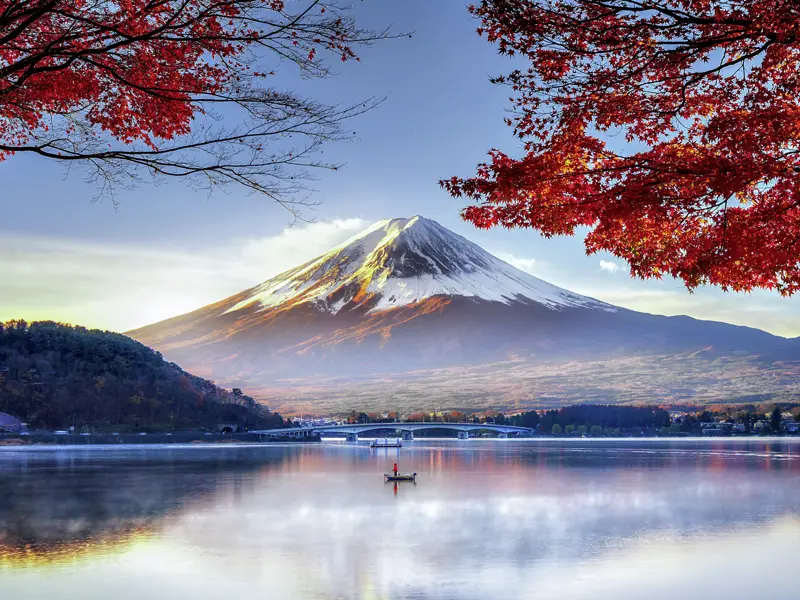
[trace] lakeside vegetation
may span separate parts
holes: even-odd
[[[245,427],[274,428],[286,425],[281,415],[271,412],[239,389],[225,390],[164,360],[160,353],[121,334],[46,321],[29,323],[19,320],[0,323],[0,411],[14,415],[33,428],[55,429],[70,426],[119,431],[159,431],[195,428],[213,428],[222,423]]]
[[[238,429],[289,427],[294,423],[269,410],[239,389],[225,390],[164,360],[161,354],[124,335],[46,321],[30,323],[19,320],[0,324],[0,411],[21,418],[30,428],[53,429],[72,427],[99,432],[178,431],[192,429],[211,430],[224,423],[236,425]],[[538,435],[604,437],[627,435],[722,435],[745,434],[776,435],[799,432],[800,403],[783,403],[779,404],[712,405],[704,409],[669,411],[667,407],[587,404],[506,414],[493,410],[420,411],[402,415],[399,410],[382,413],[355,411],[339,415],[337,420],[352,423],[438,422],[443,424],[470,422],[533,428]]]
[[[670,416],[667,411],[659,407],[639,407],[604,405],[577,405],[554,410],[537,411],[531,410],[508,415],[496,411],[484,411],[476,413],[467,413],[460,411],[432,412],[416,412],[401,418],[395,410],[383,415],[365,412],[352,412],[344,417],[348,423],[389,423],[398,422],[463,423],[505,425],[531,428],[542,434],[562,435],[620,435],[625,432],[659,429],[669,425]]]
[[[510,425],[534,429],[536,434],[560,437],[603,437],[652,435],[657,436],[732,435],[778,435],[800,433],[800,403],[754,405],[716,405],[704,409],[671,411],[664,407],[656,405],[632,406],[579,404],[556,409],[534,410],[508,414],[493,410],[469,413],[461,411],[420,411],[403,417],[395,410],[384,414],[353,411],[338,418],[344,422],[385,424],[406,422],[451,424],[460,423]]]

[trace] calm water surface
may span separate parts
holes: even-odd
[[[278,599],[509,598],[676,599],[725,598],[733,600],[800,597],[800,443],[785,440],[731,441],[416,441],[399,450],[330,443],[306,446],[113,448],[0,450],[0,598],[7,599],[155,600],[166,599]],[[382,476],[396,459],[403,471],[417,471],[418,484],[384,484]]]

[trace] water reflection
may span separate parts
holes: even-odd
[[[647,592],[648,597],[672,598],[680,587],[687,598],[709,596],[698,591],[713,570],[728,573],[717,584],[735,599],[785,595],[797,586],[775,566],[800,552],[800,446],[786,441],[714,441],[694,442],[423,442],[416,442],[400,450],[376,450],[344,444],[258,448],[179,449],[100,452],[93,450],[0,454],[0,589],[13,591],[11,598],[40,598],[58,590],[58,598],[215,598],[222,594],[240,598],[485,598],[490,597],[641,598],[624,585],[670,584]],[[747,572],[774,571],[753,596],[739,573],[727,567],[748,561]],[[419,483],[383,483],[383,475],[395,460],[403,471],[417,471]],[[659,563],[679,570],[680,576],[657,572]],[[135,576],[145,568],[149,577]]]
[[[292,460],[291,454],[256,455],[248,448],[231,448],[217,453],[163,450],[154,452],[80,450],[41,452],[0,452],[0,565],[74,559],[82,554],[118,552],[128,545],[147,538],[162,527],[166,517],[211,501],[230,488],[236,498],[246,492],[241,485],[249,481],[251,490],[255,474],[267,472],[284,460]]]

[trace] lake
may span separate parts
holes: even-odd
[[[732,600],[800,597],[800,578],[795,571],[800,553],[800,440],[417,440],[399,449],[376,449],[337,442],[303,445],[38,448],[0,450],[0,596],[5,600],[32,599],[130,600],[291,599],[510,598],[615,600],[721,598]],[[385,484],[382,476],[396,460],[402,471],[418,473],[417,483]]]

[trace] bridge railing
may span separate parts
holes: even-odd
[[[502,427],[514,429],[528,430],[533,428],[510,424],[481,423],[465,422],[455,422],[427,421],[423,422],[417,421],[412,422],[383,422],[361,423],[351,423],[331,425],[310,426],[309,429],[319,429],[339,427],[360,427],[373,426],[377,427],[384,426],[391,429],[391,426],[418,426],[423,425],[427,426],[446,425],[463,425],[475,427]]]
[[[284,428],[264,431],[263,433],[277,434],[279,432],[304,432],[335,433],[362,432],[386,429],[405,430],[438,428],[449,429],[460,429],[464,431],[468,429],[485,429],[508,433],[508,432],[531,433],[535,430],[523,426],[465,422],[393,422],[391,423],[370,423],[331,425],[326,425],[307,427]]]

